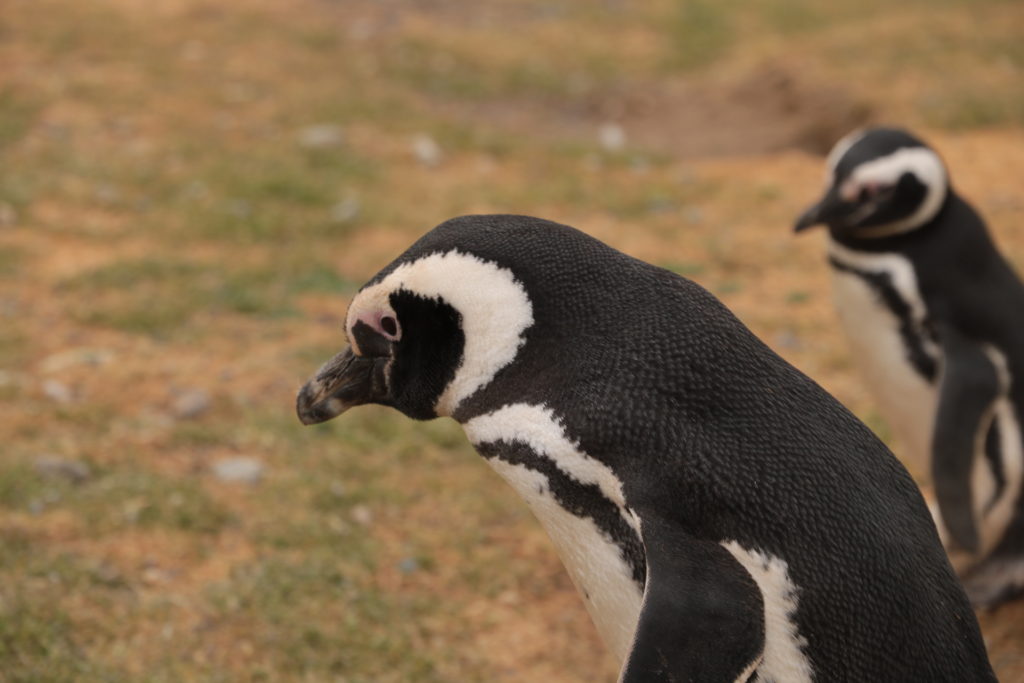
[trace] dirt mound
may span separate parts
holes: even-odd
[[[823,155],[843,134],[868,122],[873,115],[869,106],[841,89],[812,82],[789,67],[769,63],[725,81],[707,78],[679,78],[648,82],[628,82],[573,98],[528,98],[454,105],[466,120],[486,120],[506,129],[559,139],[595,140],[603,126],[618,126],[629,144],[660,150],[682,158],[768,153],[797,148]]]

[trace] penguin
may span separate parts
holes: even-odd
[[[930,475],[936,497],[933,513],[943,541],[974,605],[994,606],[1024,592],[1024,462],[1021,427],[1024,404],[1024,286],[995,245],[981,217],[951,186],[947,169],[939,155],[919,138],[898,128],[874,128],[852,133],[838,142],[827,158],[827,188],[822,199],[799,216],[795,228],[799,232],[820,224],[828,227],[828,259],[833,276],[834,303],[853,353],[882,412],[906,446],[905,461],[915,472]]]
[[[940,543],[923,499],[908,473],[873,433],[819,386],[774,354],[705,289],[678,275],[628,256],[571,227],[525,216],[495,215],[454,218],[431,230],[362,287],[349,304],[345,325],[349,345],[324,364],[297,394],[296,410],[305,425],[327,421],[360,404],[391,406],[415,420],[452,417],[495,471],[517,491],[546,529],[606,645],[621,664],[620,682],[663,681],[995,681],[974,614]]]

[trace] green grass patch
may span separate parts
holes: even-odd
[[[134,527],[163,527],[204,534],[217,532],[230,521],[231,515],[205,492],[197,480],[168,478],[144,471],[125,468],[96,471],[87,481],[76,483],[40,474],[26,461],[16,460],[0,465],[0,506],[42,514],[49,510],[64,509],[72,511],[82,522],[87,533],[97,535]]]
[[[565,69],[548,59],[542,59],[531,53],[523,54],[521,58],[496,63],[479,59],[480,55],[418,39],[407,39],[383,57],[382,71],[387,79],[431,96],[469,100],[497,99],[502,97],[567,95],[572,88]],[[602,72],[608,70],[610,62],[596,62],[590,78],[602,79]]]
[[[667,65],[672,68],[687,71],[708,65],[726,56],[736,40],[735,15],[724,3],[713,0],[680,0],[676,6],[676,11],[667,23],[670,47]]]
[[[243,268],[172,259],[150,258],[115,262],[65,280],[60,287],[62,294],[75,302],[70,311],[73,317],[81,322],[113,327],[132,332],[166,336],[187,325],[197,313],[229,313],[267,317],[295,315],[294,296],[311,291],[332,292],[343,296],[355,291],[356,285],[322,262],[305,260],[296,256],[273,266]]]
[[[658,264],[662,267],[685,277],[690,277],[702,275],[706,270],[706,265],[702,263],[696,262],[671,261]]]
[[[53,552],[44,540],[15,529],[0,527],[0,629],[0,680],[25,682],[108,681],[113,682],[130,680],[121,673],[93,660],[88,649],[89,641],[103,640],[109,637],[107,625],[101,621],[88,624],[78,623],[65,608],[65,600],[71,595],[79,605],[85,600],[96,606],[106,605],[127,595],[123,581],[91,560],[64,552]]]
[[[961,89],[926,99],[919,106],[925,117],[931,125],[957,130],[1005,125],[1024,125],[1024,88],[1013,91],[994,92],[991,90]]]
[[[802,290],[792,290],[785,295],[785,303],[792,305],[798,305],[803,304],[811,300],[812,296],[810,292]]]
[[[29,338],[22,325],[15,319],[0,319],[0,369],[9,370],[24,367],[31,355],[32,347]]]
[[[19,275],[23,270],[23,266],[27,257],[25,251],[21,249],[7,245],[0,247],[0,279],[8,279]]]
[[[41,108],[41,101],[37,98],[26,94],[13,88],[0,89],[0,154],[6,148],[20,140],[28,131],[34,122]]]
[[[73,638],[74,630],[71,621],[63,611],[46,601],[36,602],[4,590],[0,595],[0,668],[3,672],[3,680],[12,683],[52,683],[80,680],[88,673],[89,667]]]
[[[337,238],[349,234],[353,228],[374,217],[374,203],[368,199],[368,191],[378,180],[374,164],[360,157],[344,146],[321,150],[302,150],[296,145],[280,149],[266,148],[258,155],[240,155],[213,161],[190,186],[202,189],[198,196],[181,196],[178,207],[185,217],[184,225],[176,227],[190,236],[246,244],[263,242],[308,241],[317,238]],[[350,218],[340,219],[332,214],[332,208],[354,193],[361,198],[358,212]]]
[[[372,586],[372,575],[363,569],[351,567],[334,553],[308,553],[300,560],[267,559],[237,569],[229,580],[210,590],[210,601],[221,621],[232,625],[271,656],[281,671],[291,671],[299,680],[325,680],[329,679],[442,681],[430,653],[424,651],[422,619],[442,608],[442,596],[412,597],[385,593]]]

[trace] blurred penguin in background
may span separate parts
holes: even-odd
[[[1021,421],[1024,407],[1024,285],[996,247],[981,216],[952,187],[946,167],[937,153],[914,135],[900,129],[876,128],[852,133],[837,143],[827,159],[827,188],[822,198],[797,219],[797,233],[821,224],[828,228],[828,261],[833,274],[835,306],[853,352],[886,419],[906,444],[905,461],[919,472],[930,472],[936,499],[933,514],[945,545],[974,605],[991,606],[1024,593],[1024,511]]]

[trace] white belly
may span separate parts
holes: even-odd
[[[513,462],[489,456],[488,462],[523,498],[550,536],[596,627],[612,654],[623,664],[631,651],[644,594],[619,546],[588,517],[575,516],[558,503],[544,472]],[[470,420],[463,426],[471,442],[478,446],[506,441],[526,444],[537,456],[551,461],[570,480],[597,487],[606,501],[616,506],[626,524],[640,535],[641,525],[623,497],[622,484],[611,469],[579,449],[579,444],[568,438],[560,420],[545,406],[513,404]],[[800,589],[790,581],[786,561],[754,549],[745,549],[733,540],[721,542],[757,583],[765,603],[765,648],[758,658],[747,668],[740,680],[745,680],[756,670],[760,677],[754,680],[811,681],[811,667],[803,651],[808,641],[798,632],[794,619]]]
[[[899,457],[917,478],[930,478],[930,447],[934,418],[938,400],[938,389],[921,375],[909,361],[906,345],[900,333],[900,320],[880,299],[878,293],[857,274],[833,269],[833,297],[840,321],[850,345],[852,353],[885,420],[905,445]],[[923,321],[924,312],[911,266],[906,260],[894,255],[887,254],[860,258],[856,268],[888,272],[903,299],[911,304],[912,311]],[[932,343],[928,352],[941,360],[940,351]]]
[[[573,583],[577,589],[600,635],[612,654],[622,663],[630,651],[642,601],[642,593],[632,577],[632,570],[623,559],[619,547],[609,540],[589,518],[578,517],[565,510],[552,495],[544,475],[520,465],[515,465],[492,458],[489,463],[525,500],[550,537]]]

